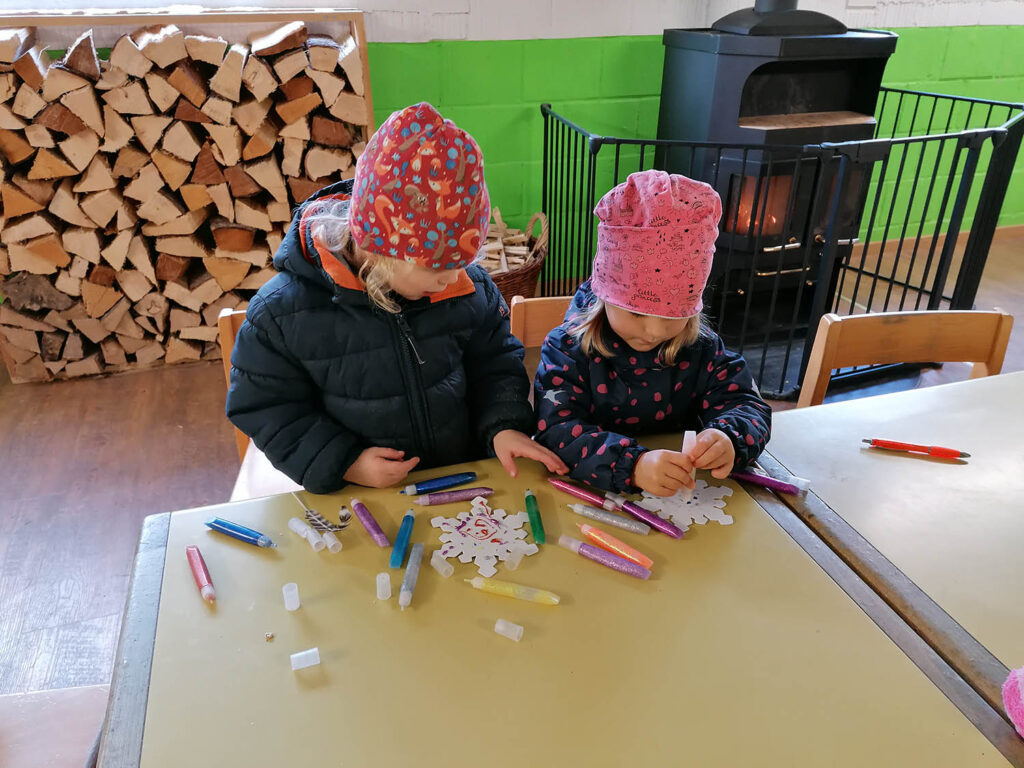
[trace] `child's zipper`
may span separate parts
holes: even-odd
[[[425,362],[420,356],[413,337],[411,329],[402,313],[392,315],[395,319],[397,328],[404,340],[402,346],[408,371],[407,390],[412,412],[415,429],[420,432],[421,438],[417,442],[425,448],[430,456],[434,455],[433,437],[429,421],[429,410],[427,400],[423,390],[423,384],[420,368]]]

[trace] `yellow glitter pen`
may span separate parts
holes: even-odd
[[[464,580],[476,589],[494,594],[547,605],[557,605],[560,601],[560,597],[552,592],[496,579],[485,578],[477,576],[471,579]]]

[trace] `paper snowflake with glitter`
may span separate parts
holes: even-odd
[[[431,521],[431,525],[442,530],[440,540],[443,544],[440,550],[442,557],[447,559],[456,555],[462,563],[476,562],[480,575],[487,577],[493,576],[497,571],[495,565],[499,560],[504,561],[516,552],[522,552],[525,556],[538,552],[537,544],[527,544],[522,541],[528,533],[521,528],[528,520],[528,516],[524,511],[508,516],[503,509],[492,510],[482,496],[473,500],[471,510],[459,514],[454,518],[435,517]]]
[[[692,523],[703,525],[712,519],[722,525],[731,525],[734,519],[723,511],[726,504],[725,497],[732,495],[732,489],[726,486],[709,486],[706,481],[698,479],[691,495],[682,490],[670,497],[660,497],[644,492],[643,499],[639,501],[638,505],[672,522],[685,532]]]

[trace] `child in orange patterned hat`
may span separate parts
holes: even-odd
[[[529,439],[535,423],[528,403],[529,381],[523,367],[523,346],[510,333],[507,306],[485,270],[473,264],[486,237],[490,208],[480,149],[473,137],[423,102],[392,114],[368,142],[353,178],[322,190],[301,206],[273,262],[281,272],[253,298],[234,347],[227,415],[279,469],[313,492],[327,493],[349,483],[381,487],[399,484],[413,468],[435,467],[496,455],[510,475],[516,475],[515,456],[542,461],[550,471],[564,473],[568,469],[553,453]]]

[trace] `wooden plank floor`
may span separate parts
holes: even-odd
[[[134,374],[38,385],[6,385],[0,389],[0,620],[0,694],[108,683],[130,568],[141,522],[146,515],[227,500],[239,464],[229,425],[223,415],[224,382],[220,362],[181,367],[171,366]]]
[[[224,387],[220,362],[161,368],[136,374],[41,385],[11,385],[0,375],[0,694],[108,683],[130,568],[142,518],[150,514],[227,501],[239,466],[231,431],[223,413]],[[977,308],[999,306],[1021,319],[1011,338],[1004,371],[1024,370],[1024,227],[999,231],[977,301]],[[836,399],[966,378],[966,365],[948,365],[942,369],[829,397]],[[781,410],[793,403],[772,403]]]

